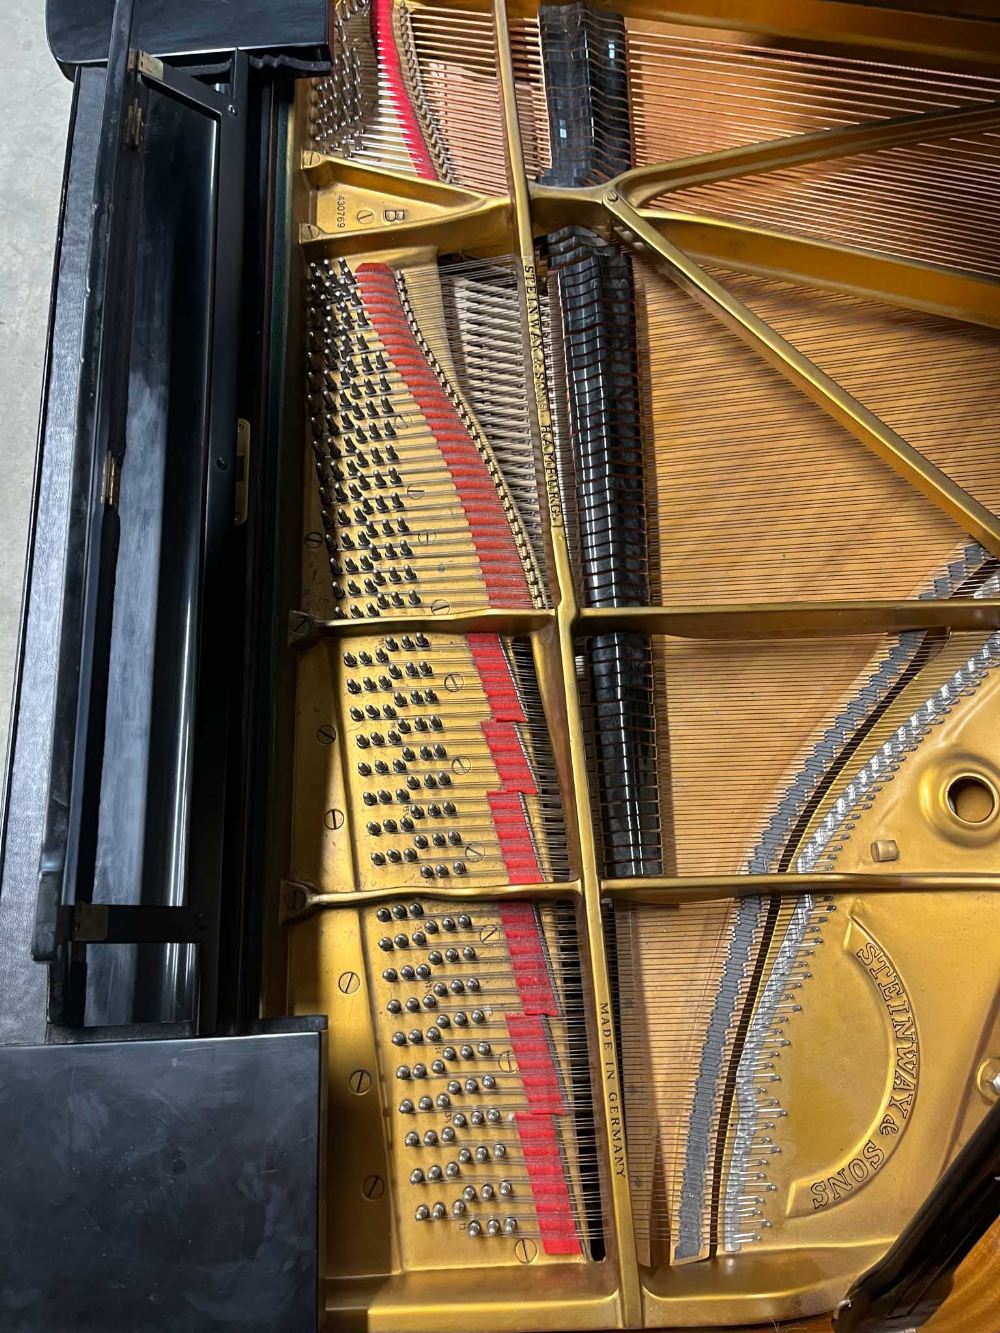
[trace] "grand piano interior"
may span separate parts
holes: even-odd
[[[573,0],[313,0],[48,3],[50,46],[75,86],[56,266],[17,692],[7,773],[0,917],[0,1127],[11,1206],[0,1211],[0,1305],[4,1328],[326,1328],[391,1333],[647,1328],[992,1331],[996,1325],[1000,1064],[1000,461],[995,417],[1000,375],[1000,14],[992,3]]]

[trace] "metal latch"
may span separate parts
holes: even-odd
[[[249,499],[250,455],[250,424],[246,419],[240,418],[237,424],[237,443],[236,454],[239,470],[235,488],[235,524],[242,525],[247,521]]]
[[[102,499],[105,505],[110,508],[116,508],[118,504],[120,488],[120,471],[116,457],[109,451],[105,456],[102,480]]]

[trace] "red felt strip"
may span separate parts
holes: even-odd
[[[492,720],[499,722],[522,723],[526,721],[505,651],[498,635],[480,633],[467,635],[469,647],[477,673],[490,703]]]
[[[543,1017],[559,1014],[535,913],[529,903],[505,903],[498,909],[522,1012],[506,1014],[507,1029],[529,1110],[515,1116],[544,1250],[551,1255],[575,1255],[581,1251],[553,1118],[566,1113],[562,1092]],[[536,792],[532,774],[514,724],[526,721],[501,640],[495,635],[475,634],[468,636],[470,652],[492,714],[481,726],[503,790],[486,793],[510,882],[529,882],[541,877],[521,798]]]
[[[559,1144],[550,1116],[518,1112],[516,1119],[524,1159],[532,1191],[542,1244],[546,1254],[559,1255],[579,1254],[580,1250],[568,1188],[561,1168],[556,1172],[551,1171],[553,1163],[560,1164]]]
[[[510,607],[530,605],[531,597],[517,546],[493,480],[486,465],[457,412],[428,365],[407,323],[389,267],[365,262],[356,269],[355,278],[369,320],[433,434],[461,501],[491,606]],[[390,0],[377,0],[377,12],[390,4]],[[395,52],[390,25],[389,42]]]
[[[541,1017],[525,1014],[508,1014],[506,1019],[509,1038],[527,1100],[529,1113],[538,1114],[564,1114],[565,1110],[552,1053]]]
[[[551,985],[548,968],[533,909],[529,903],[503,903],[498,910],[511,961],[515,983],[520,994],[522,1011],[530,1015],[558,1015],[559,1009]]]
[[[504,792],[487,792],[487,799],[490,806],[493,824],[510,882],[514,884],[539,882],[541,877],[534,846],[527,828],[526,818],[519,794]]]
[[[529,765],[518,735],[511,723],[489,721],[482,724],[482,730],[487,741],[493,761],[504,790],[517,792],[524,795],[537,795]]]
[[[414,168],[420,177],[433,180],[438,177],[423,138],[419,123],[408,98],[392,27],[392,0],[375,0],[373,15],[373,29],[379,67],[385,74],[403,140]]]

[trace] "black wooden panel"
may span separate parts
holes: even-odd
[[[74,456],[81,371],[80,356],[95,174],[105,87],[104,70],[94,69],[79,73],[70,132],[48,347],[44,405],[36,467],[28,570],[9,752],[8,782],[0,832],[0,1043],[35,1042],[44,1039],[47,971],[31,960],[30,950],[38,880],[38,867],[48,794],[47,784],[54,709],[55,669],[61,625],[70,475]]]
[[[308,60],[328,58],[329,0],[241,0],[237,5],[228,0],[141,0],[136,9],[134,45],[160,56],[213,54],[238,48],[252,52],[282,53]],[[106,60],[114,0],[46,0],[48,42],[54,56],[63,65],[88,64]]]
[[[247,1037],[0,1048],[0,1176],[4,1188],[0,1216],[0,1326],[8,1333],[183,1330],[188,1333],[225,1328],[304,1333],[318,1325],[317,1245],[322,1033],[309,1031]]]

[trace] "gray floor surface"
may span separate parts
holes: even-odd
[[[50,57],[44,34],[44,0],[4,0],[0,7],[0,236],[0,634],[0,762],[6,749],[32,484],[54,246],[72,87]]]

